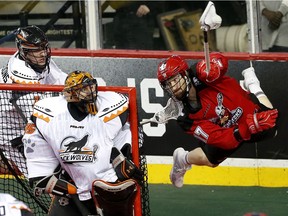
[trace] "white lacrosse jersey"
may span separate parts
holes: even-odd
[[[32,215],[31,210],[26,204],[19,200],[18,200],[10,194],[0,193],[0,215],[3,216],[18,216],[27,215],[27,212],[29,212],[29,215]]]
[[[90,114],[80,121],[75,120],[71,115],[67,106],[67,102],[63,96],[48,98],[39,101],[35,104],[33,114],[36,118],[36,128],[32,126],[28,131],[26,128],[23,140],[25,148],[25,154],[27,159],[28,177],[31,178],[51,175],[60,162],[63,169],[66,170],[76,185],[80,200],[86,200],[91,198],[90,192],[93,180],[99,179],[110,182],[114,182],[118,179],[110,161],[111,149],[116,145],[119,149],[126,143],[131,143],[131,131],[127,122],[123,128],[119,115],[127,110],[129,103],[128,99],[125,95],[114,92],[99,92],[97,96],[97,106],[98,112],[95,116]]]
[[[52,59],[50,59],[49,68],[49,70],[47,66],[41,73],[39,73],[33,70],[30,66],[26,64],[24,60],[19,59],[19,55],[17,51],[9,60],[7,65],[1,69],[0,83],[12,83],[13,80],[15,83],[24,84],[43,84],[60,85],[64,84],[67,74],[60,70]]]
[[[46,97],[50,97],[52,93],[46,93],[40,94],[33,92],[29,93],[6,91],[0,91],[0,100],[1,104],[0,111],[0,142],[1,148],[5,150],[6,157],[12,159],[22,173],[26,176],[27,172],[25,166],[25,162],[18,150],[11,147],[10,140],[20,136],[23,134],[26,123],[23,119],[28,119],[32,114],[35,96]],[[0,69],[0,83],[4,83],[11,84],[13,81],[20,84],[38,84],[63,85],[67,76],[67,74],[60,70],[51,58],[49,66],[50,70],[47,68],[41,73],[36,72],[28,65],[23,60],[19,59],[19,56],[16,52],[8,61],[7,65]],[[15,106],[12,102],[13,100],[19,108],[24,116],[21,115]]]

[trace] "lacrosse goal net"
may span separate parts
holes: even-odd
[[[8,193],[27,204],[33,211],[35,215],[45,215],[48,211],[51,200],[50,195],[43,195],[37,198],[33,194],[33,190],[30,186],[27,177],[27,170],[23,154],[23,146],[20,144],[26,122],[32,112],[34,103],[40,98],[51,97],[59,95],[63,89],[63,86],[39,85],[2,84],[0,84],[0,98],[1,102],[0,107],[0,193]],[[143,143],[143,134],[139,133],[137,110],[136,89],[131,87],[101,87],[97,90],[102,91],[113,91],[127,94],[129,98],[130,114],[129,120],[131,125],[132,137],[132,155],[134,163],[144,172],[144,179],[138,191],[134,207],[134,216],[143,216],[150,215],[148,181],[148,177],[146,159],[145,155],[141,154],[141,146]]]

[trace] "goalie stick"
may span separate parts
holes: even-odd
[[[204,38],[204,51],[206,66],[206,70],[207,74],[209,73],[210,69],[210,63],[209,50],[208,35],[208,31],[217,29],[221,26],[222,20],[222,18],[218,15],[217,15],[215,7],[213,2],[209,1],[205,9],[200,18],[199,22],[201,26],[200,28],[203,30]]]
[[[182,113],[183,106],[182,102],[178,101],[173,100],[175,99],[169,98],[165,107],[161,110],[155,113],[153,117],[149,119],[145,119],[140,122],[140,125],[142,125],[153,122],[159,124],[164,124],[173,119],[176,120]]]

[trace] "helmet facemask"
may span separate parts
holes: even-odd
[[[186,70],[185,73],[186,75],[183,75],[184,73],[179,73],[176,75],[172,77],[161,83],[162,87],[169,95],[171,97],[174,99],[181,100],[188,96],[190,88],[191,88],[191,81],[188,75]]]
[[[159,63],[158,68],[157,74],[158,80],[161,86],[169,95],[171,97],[176,100],[182,100],[186,98],[189,94],[189,91],[191,87],[191,80],[189,76],[189,67],[186,61],[181,57],[177,55],[174,55]]]
[[[41,47],[34,49],[21,47],[19,50],[20,51],[20,55],[26,63],[32,67],[32,69],[38,72],[42,72],[50,62],[51,54],[51,50],[48,44],[47,45],[46,47]]]
[[[46,36],[43,31],[39,28],[35,26],[27,26],[29,27],[19,28],[17,33],[16,36],[16,44],[19,51],[20,58],[24,60],[26,64],[31,66],[33,70],[34,70],[40,73],[43,72],[44,69],[49,66],[51,55],[51,50]]]
[[[96,103],[97,95],[97,91],[98,87],[96,79],[95,79],[87,72],[83,72],[77,71],[72,73],[74,76],[68,76],[65,83],[64,94],[65,97],[68,102],[72,102],[77,106],[80,111],[94,115],[98,114],[97,113]]]

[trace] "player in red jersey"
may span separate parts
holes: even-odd
[[[278,114],[278,110],[274,108],[261,88],[260,83],[255,74],[253,67],[248,68],[242,72],[244,79],[244,87],[242,88],[234,78],[225,75],[228,67],[228,60],[221,53],[212,53],[210,56],[210,71],[206,73],[206,64],[204,60],[197,63],[194,67],[189,68],[187,62],[179,56],[172,56],[160,63],[158,67],[157,76],[161,86],[169,95],[173,100],[182,102],[183,106],[183,113],[177,117],[177,121],[182,128],[188,133],[200,140],[199,147],[189,152],[181,148],[177,148],[173,154],[173,167],[170,174],[171,182],[177,187],[182,187],[184,174],[190,169],[192,164],[212,167],[216,167],[240,147],[243,142],[253,142],[260,141],[269,137],[274,137],[276,133],[275,127]]]

